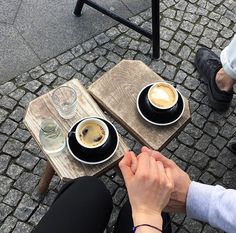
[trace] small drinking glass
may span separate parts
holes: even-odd
[[[63,133],[61,129],[54,119],[47,119],[43,121],[40,126],[39,138],[44,150],[48,153],[57,153],[64,149],[65,145],[65,138]]]
[[[52,94],[52,100],[55,107],[61,117],[65,119],[69,119],[75,116],[77,108],[77,96],[76,91],[72,88],[67,86],[63,86],[55,89]]]

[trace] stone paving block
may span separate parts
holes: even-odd
[[[108,42],[110,39],[105,33],[102,33],[98,35],[94,37],[94,38],[99,45],[101,45]]]
[[[109,52],[107,56],[105,57],[110,61],[116,63],[118,63],[121,59],[121,57],[116,54],[112,52]]]
[[[76,58],[78,59],[75,59],[71,62],[70,63],[71,66],[78,71],[81,71],[82,67],[83,69],[84,67],[87,63],[83,60],[80,58]]]
[[[58,61],[54,58],[50,60],[42,64],[41,63],[42,68],[48,72],[52,72],[56,70],[58,70],[56,69],[60,66],[59,65]]]
[[[34,79],[36,79],[43,75],[45,73],[43,69],[39,66],[37,66],[37,67],[29,71],[30,76]]]
[[[0,123],[2,123],[6,118],[8,114],[8,112],[3,109],[0,108]]]
[[[11,98],[7,97],[8,96],[3,96],[0,100],[0,107],[3,107],[10,110],[14,110],[12,109],[16,106],[17,102]]]
[[[181,132],[179,136],[178,135],[178,140],[182,143],[190,147],[193,146],[194,142],[195,142],[193,138],[189,135],[184,132]]]
[[[192,157],[190,161],[190,163],[195,165],[196,166],[200,169],[204,169],[208,163],[210,159],[209,158],[208,156],[203,153],[199,151],[196,151]]]
[[[123,185],[124,187],[124,181],[122,177],[121,177],[117,174],[111,179],[118,184],[118,185],[122,187]]]
[[[225,147],[220,154],[217,159],[217,161],[218,161],[227,167],[233,169],[236,164],[236,158],[235,154]]]
[[[13,121],[9,119],[8,119],[1,125],[0,130],[0,132],[8,135],[12,134],[16,129],[17,127],[17,123],[16,123]]]
[[[1,233],[8,233],[12,232],[12,231],[14,228],[17,222],[17,219],[16,218],[12,216],[8,216],[5,220],[3,224],[1,225],[0,230]]]
[[[185,171],[187,167],[187,163],[183,161],[177,157],[175,156],[171,156],[171,160],[173,160],[181,169]]]
[[[113,197],[113,203],[117,205],[119,205],[122,201],[126,194],[126,190],[123,188],[118,188],[116,192]]]
[[[52,73],[48,73],[44,75],[39,78],[40,81],[47,85],[49,85],[58,77],[54,74]]]
[[[184,221],[184,225],[183,223],[184,226],[189,232],[194,233],[200,233],[202,229],[203,226],[202,223],[196,221],[188,218],[187,217]]]
[[[4,221],[4,220],[13,210],[14,209],[9,206],[2,203],[0,203],[0,221]]]
[[[219,154],[219,150],[212,144],[210,144],[207,149],[205,153],[207,154],[205,155],[207,155],[211,158],[217,158]]]
[[[40,178],[38,176],[34,175],[31,173],[23,172],[14,184],[14,187],[23,192],[28,193],[32,193],[36,185],[37,185]]]
[[[13,179],[18,179],[18,178],[23,171],[24,169],[21,167],[12,163],[8,168],[8,169],[6,173],[7,175]]]
[[[29,90],[29,91],[34,92],[39,89],[42,84],[37,80],[33,80],[33,81],[28,82],[24,87]]]
[[[24,146],[24,144],[17,140],[13,139],[10,138],[7,142],[3,148],[3,150],[2,151],[8,154],[13,157],[17,157],[21,152]]]
[[[21,86],[26,84],[27,82],[32,80],[32,79],[29,74],[30,73],[26,72],[20,75],[15,78],[15,82],[18,87],[22,87]]]
[[[27,107],[30,102],[37,97],[36,96],[36,95],[33,94],[29,92],[25,94],[22,98],[19,103],[22,107]]]
[[[0,133],[0,149],[3,147],[5,143],[8,139],[8,137]]]
[[[79,45],[71,49],[72,54],[76,57],[77,57],[84,53],[85,51],[81,45]]]
[[[97,73],[98,69],[93,63],[90,63],[86,65],[85,66],[83,69],[83,71],[82,71],[85,76],[89,78],[93,78],[93,76]]]
[[[186,162],[190,161],[190,160],[194,153],[194,150],[193,149],[186,146],[182,144],[180,144],[180,145],[177,149],[174,154],[179,158],[185,161]]]
[[[195,112],[192,114],[192,123],[196,126],[200,128],[204,128],[203,127],[206,122],[206,119],[199,114]]]
[[[35,140],[33,138],[26,144],[25,149],[27,150],[33,154],[37,156],[40,152],[41,150]]]
[[[39,160],[39,158],[31,154],[26,151],[23,151],[20,156],[16,161],[17,164],[29,170],[32,170],[35,166]]]
[[[65,83],[66,81],[66,80],[60,77],[58,77],[54,82],[52,85],[53,88],[55,88]]]
[[[32,231],[33,227],[28,224],[21,222],[17,222],[16,226],[13,232],[11,233],[22,233],[22,232],[26,233],[30,233]]]
[[[223,179],[223,184],[232,189],[236,189],[236,169],[231,170],[233,171],[227,171],[224,176]]]
[[[207,172],[204,172],[199,179],[199,181],[205,184],[212,185],[216,180],[214,176]]]
[[[217,135],[219,130],[217,126],[209,122],[208,121],[205,125],[203,131],[204,129],[204,133],[205,132],[211,136],[214,137],[218,136]]]
[[[57,59],[60,63],[61,64],[63,65],[67,63],[73,59],[74,57],[74,55],[69,51],[66,52],[58,56]]]
[[[219,132],[220,135],[227,139],[231,138],[234,134],[235,130],[233,126],[230,124],[226,123],[221,129]]]
[[[55,191],[50,190],[45,197],[43,201],[43,205],[44,204],[48,206],[52,205],[52,204],[55,199],[57,195],[57,193],[53,192]]]
[[[1,183],[0,189],[0,193],[1,195],[5,195],[7,193],[11,186],[13,182],[14,181],[6,176],[0,175],[0,185]]]
[[[51,88],[47,86],[43,86],[37,93],[38,96],[40,96],[44,94],[45,94],[51,90]]]
[[[171,141],[167,146],[167,149],[171,151],[172,152],[176,150],[179,146],[180,144],[176,138],[175,138],[172,140]]]
[[[185,98],[189,98],[191,94],[191,91],[190,91],[184,87],[180,85],[177,85],[177,88],[180,92]]]
[[[113,195],[117,189],[118,187],[118,185],[112,181],[108,177],[103,175],[103,176],[100,177],[100,178],[104,183],[106,186],[106,187],[109,191],[111,195]]]
[[[12,137],[22,142],[26,142],[31,136],[31,133],[30,135],[29,131],[18,128],[13,134]]]
[[[207,136],[209,135],[204,134],[201,138],[195,145],[195,148],[201,151],[205,151],[209,145],[211,141],[211,137]]]
[[[1,154],[0,159],[0,174],[3,174],[7,169],[11,159],[10,156],[3,154]]]
[[[41,219],[46,213],[48,211],[49,207],[45,205],[40,205],[35,212],[30,218],[28,222],[31,224],[33,224],[35,226],[38,224]]]
[[[105,33],[109,38],[113,40],[114,39],[119,35],[120,35],[120,31],[115,27],[111,27],[113,28],[108,29]]]
[[[82,44],[83,49],[87,52],[95,48],[97,45],[96,41],[93,39],[91,39],[83,43]]]
[[[108,225],[108,227],[110,227],[114,226],[115,222],[116,223],[118,215],[119,215],[120,210],[121,209],[116,206],[113,206],[113,208],[110,218]]]
[[[18,101],[24,96],[25,92],[25,91],[21,89],[17,89],[17,90],[9,94],[9,96],[17,101]]]
[[[11,189],[7,194],[3,200],[4,203],[8,205],[13,207],[17,206],[18,202],[19,202],[23,195],[23,193],[15,189]]]
[[[3,95],[7,95],[14,91],[17,87],[16,86],[13,82],[7,82],[2,85],[0,85],[0,94]]]
[[[211,113],[212,109],[206,105],[202,105],[198,108],[197,112],[201,115],[206,118],[208,118],[210,113]]]
[[[210,160],[209,167],[208,166],[207,171],[211,173],[215,176],[220,178],[221,177],[223,176],[227,169],[225,166],[218,162],[214,160],[212,160],[211,162]]]
[[[73,68],[67,65],[62,65],[64,66],[59,67],[56,72],[57,75],[68,80],[72,78],[72,77],[76,72]]]
[[[24,116],[25,112],[26,111],[22,108],[18,106],[17,106],[13,112],[11,113],[9,117],[14,120],[18,122],[22,120]]]
[[[89,52],[81,56],[82,59],[89,62],[93,62],[95,60],[99,57],[96,53],[92,52]]]
[[[203,229],[202,233],[217,233],[220,231],[218,230],[217,230],[208,225],[206,225]]]
[[[129,44],[131,40],[132,39],[123,35],[122,35],[118,37],[115,41],[116,44],[122,48],[127,48],[127,47]]]

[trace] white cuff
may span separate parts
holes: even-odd
[[[212,186],[203,184],[196,182],[192,181],[190,185],[188,192],[187,199],[186,208],[187,216],[190,218],[196,219],[201,221],[208,222],[209,210],[210,201],[212,193],[213,190],[214,192],[214,188]]]

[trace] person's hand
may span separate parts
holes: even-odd
[[[162,223],[161,214],[162,211],[169,201],[170,196],[173,189],[173,181],[171,173],[169,168],[164,169],[163,162],[157,161],[146,152],[142,153],[136,158],[133,152],[127,152],[124,157],[119,164],[121,171],[125,181],[128,192],[130,203],[131,203],[133,219],[135,224],[150,223],[148,224],[156,225],[159,219]]]
[[[170,201],[169,202],[165,209],[165,211],[170,212],[186,212],[186,202],[188,190],[190,185],[191,181],[187,173],[185,172],[180,168],[171,160],[167,158],[160,153],[156,151],[150,149],[146,147],[142,147],[141,151],[147,153],[158,161],[162,162],[165,168],[169,168],[171,172],[172,176],[174,180],[174,189],[171,195]]]

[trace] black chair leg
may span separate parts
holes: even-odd
[[[160,1],[158,0],[152,0],[152,35],[153,53],[153,57],[154,59],[158,59],[160,56]]]
[[[73,14],[74,12],[74,15],[78,17],[81,16],[81,13],[85,0],[77,0],[77,1]]]

